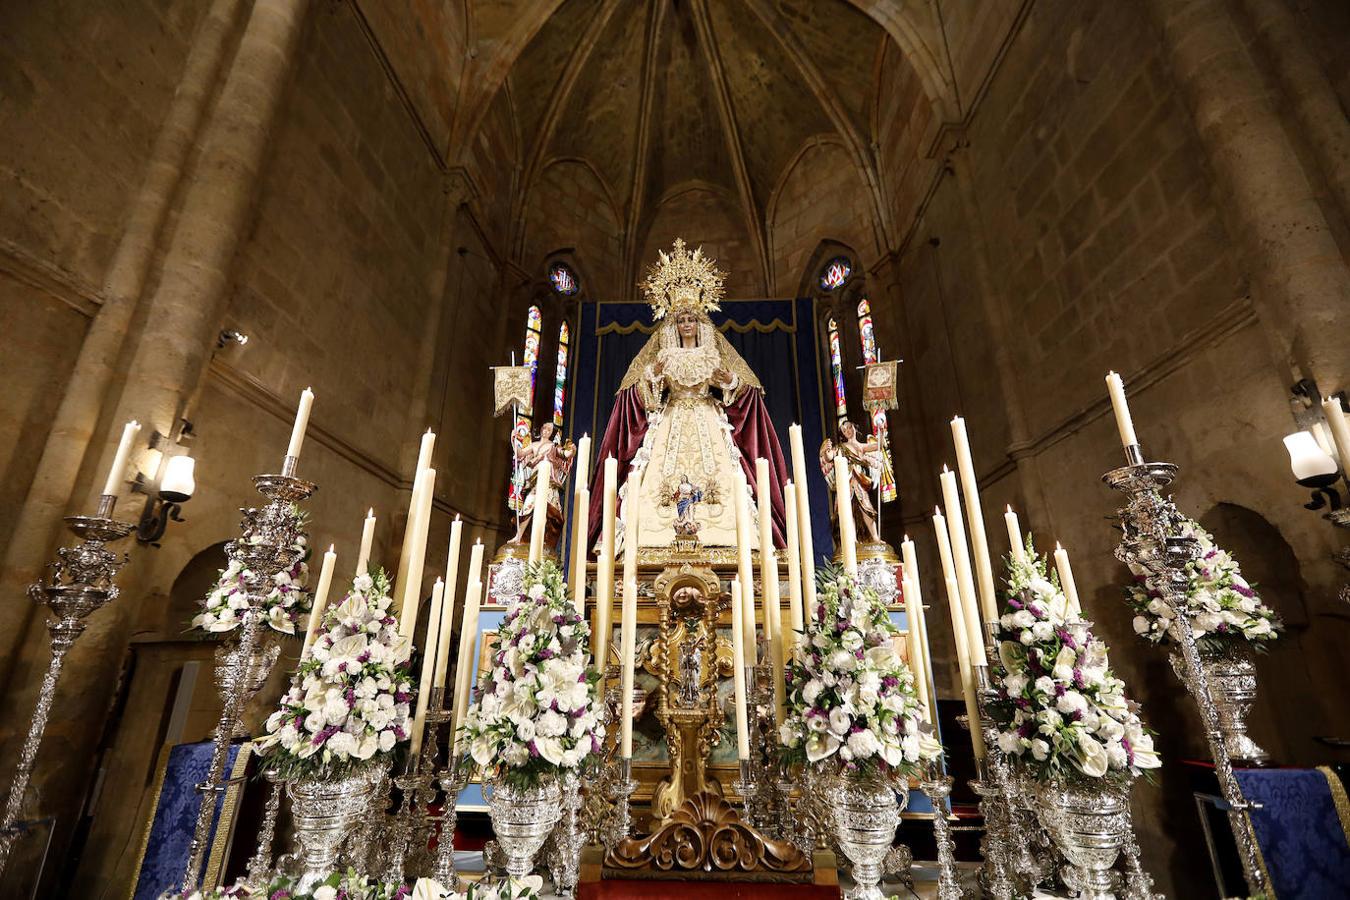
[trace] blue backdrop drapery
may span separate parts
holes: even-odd
[[[818,449],[824,437],[817,336],[811,299],[723,301],[723,310],[711,314],[713,323],[753,370],[765,388],[765,400],[781,445],[788,455],[787,427],[794,422],[802,424],[811,501],[814,546],[819,559],[832,553],[827,489],[817,463]],[[574,440],[586,432],[598,438],[605,430],[623,374],[654,331],[650,307],[645,303],[589,302],[581,304],[580,327],[574,341],[575,359],[569,432]]]

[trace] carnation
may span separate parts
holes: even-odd
[[[1192,519],[1182,518],[1180,535],[1194,539],[1198,555],[1186,565],[1187,578],[1185,607],[1194,635],[1203,651],[1216,652],[1244,645],[1260,650],[1281,636],[1283,624],[1274,611],[1262,603],[1253,586],[1244,579],[1237,561],[1214,542],[1213,536]],[[1133,627],[1137,634],[1153,644],[1176,643],[1179,639],[1176,614],[1163,597],[1159,581],[1136,563],[1129,564],[1136,581],[1126,588],[1126,599],[1135,612]]]
[[[274,764],[284,777],[341,777],[355,768],[386,758],[409,735],[413,686],[409,671],[411,641],[398,633],[397,619],[389,612],[392,603],[387,576],[380,570],[369,576],[359,576],[341,603],[328,608],[309,655],[302,659],[278,708],[266,721],[264,736],[256,742],[259,751],[276,759]]]
[[[287,634],[295,634],[300,623],[307,618],[312,605],[312,594],[307,588],[309,551],[306,537],[302,532],[292,547],[297,556],[291,567],[278,572],[271,580],[271,586],[261,605],[263,620],[273,630]],[[201,610],[191,621],[190,627],[209,633],[221,633],[233,630],[242,623],[244,610],[249,606],[245,586],[246,569],[238,560],[231,558],[224,569],[219,570],[216,584],[203,599]],[[292,513],[304,524],[304,514],[294,507]]]
[[[527,566],[522,593],[512,601],[498,633],[500,640],[489,679],[479,684],[477,698],[468,711],[464,725],[464,742],[473,763],[491,776],[504,777],[522,786],[534,786],[544,779],[579,769],[603,739],[594,672],[587,669],[588,625],[577,612],[557,564],[547,562]]]
[[[1026,555],[1009,561],[1007,606],[1018,613],[1002,615],[997,626],[998,662],[991,674],[998,699],[990,706],[997,727],[996,744],[1017,766],[1038,779],[1065,776],[1124,779],[1161,765],[1134,705],[1125,698],[1124,685],[1110,669],[1106,645],[1092,634],[1089,623],[1076,614],[1070,616],[1056,576],[1047,575],[1047,564],[1028,539]]]
[[[823,615],[809,623],[802,639],[795,644],[788,665],[787,715],[779,732],[788,762],[802,762],[817,769],[897,778],[910,776],[942,751],[920,709],[913,673],[894,651],[899,632],[875,592],[836,569],[822,569],[818,594]]]

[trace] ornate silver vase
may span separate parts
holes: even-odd
[[[368,811],[372,795],[384,774],[381,765],[369,765],[348,776],[337,779],[303,778],[287,783],[287,792],[292,802],[292,814],[301,870],[300,891],[307,891],[328,876],[336,867],[344,839]]]
[[[549,779],[534,788],[519,788],[501,781],[492,783],[488,792],[488,807],[498,844],[507,858],[506,870],[509,876],[518,879],[532,873],[535,856],[562,814],[562,790],[558,779]]]
[[[1129,790],[1128,782],[1081,779],[1054,779],[1038,783],[1038,816],[1071,868],[1064,873],[1065,881],[1081,900],[1115,900],[1116,877],[1112,869],[1130,833]]]
[[[1209,687],[1218,715],[1220,729],[1226,750],[1233,761],[1262,764],[1269,761],[1269,754],[1247,735],[1246,718],[1255,702],[1257,689],[1257,673],[1252,650],[1238,643],[1215,648],[1213,641],[1198,643],[1200,659],[1209,683]],[[1189,690],[1194,691],[1188,678],[1184,661],[1175,651],[1170,658],[1173,669]]]
[[[844,895],[847,900],[882,900],[884,895],[878,886],[882,875],[882,864],[891,850],[902,807],[894,788],[884,783],[854,776],[838,776],[834,786],[834,824],[837,843],[852,864],[851,873],[854,884]]]

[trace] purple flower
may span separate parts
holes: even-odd
[[[528,742],[528,747],[531,757],[537,757],[540,755],[538,749],[534,740]]]
[[[1127,765],[1134,766],[1134,755],[1131,743],[1128,738],[1122,737],[1121,742],[1124,749],[1127,755]]]
[[[400,689],[401,690],[396,691],[394,697],[396,703],[400,703],[409,702],[412,698],[411,694],[408,693]]]

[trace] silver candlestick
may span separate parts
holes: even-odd
[[[439,777],[438,782],[445,794],[437,852],[435,871],[435,879],[449,890],[454,891],[458,880],[454,859],[454,836],[457,825],[457,802],[459,794],[467,784],[467,778],[463,776],[452,758],[446,772]]]
[[[947,801],[953,786],[953,779],[940,771],[935,762],[929,768],[920,782],[920,788],[930,801],[934,811],[933,821],[939,874],[938,881],[937,900],[962,900],[962,892],[956,876],[955,848],[947,815]]]
[[[1194,539],[1181,536],[1181,517],[1171,499],[1161,493],[1175,478],[1177,466],[1167,463],[1145,461],[1139,444],[1126,447],[1127,465],[1107,472],[1102,480],[1126,496],[1126,505],[1119,512],[1124,534],[1115,556],[1123,562],[1137,566],[1156,579],[1164,603],[1171,607],[1180,639],[1179,650],[1189,675],[1184,681],[1197,703],[1215,766],[1215,774],[1228,808],[1228,819],[1238,847],[1249,892],[1254,895],[1264,893],[1268,885],[1247,813],[1250,808],[1234,775],[1219,715],[1188,614],[1186,566],[1198,552]]]
[[[1013,866],[1016,838],[1012,833],[1010,805],[1008,801],[1010,773],[1007,761],[997,748],[995,724],[990,713],[990,702],[997,696],[991,684],[988,666],[976,666],[978,708],[980,721],[970,725],[982,729],[987,749],[985,760],[977,761],[977,778],[970,785],[980,798],[979,806],[984,820],[985,832],[981,847],[984,860],[982,879],[990,896],[996,900],[1012,900],[1016,889]]]
[[[630,837],[632,828],[630,801],[639,784],[632,777],[632,758],[616,757],[617,772],[613,785],[615,801],[615,809],[611,845]]]
[[[264,883],[274,868],[273,845],[276,821],[278,817],[283,781],[275,770],[268,769],[261,773],[268,783],[268,795],[265,803],[263,821],[259,829],[255,854],[250,860],[247,871],[249,882],[256,885]]]
[[[126,537],[136,526],[112,518],[116,502],[115,495],[101,495],[95,515],[66,517],[67,527],[83,541],[76,546],[59,549],[48,582],[30,585],[28,593],[33,602],[46,605],[52,614],[48,621],[51,647],[51,659],[43,680],[9,793],[0,830],[0,875],[4,871],[14,844],[22,829],[16,826],[45,730],[66,654],[86,628],[85,618],[117,598],[118,590],[113,578],[128,559],[107,549],[104,544]]]
[[[207,777],[197,788],[203,794],[182,886],[188,892],[197,888],[215,816],[216,796],[227,788],[224,773],[229,750],[248,701],[255,689],[254,671],[263,655],[262,632],[265,626],[263,604],[276,574],[294,564],[299,552],[294,548],[303,527],[296,503],[309,497],[318,486],[295,477],[296,458],[288,456],[284,460],[281,474],[254,475],[255,487],[269,502],[260,507],[242,509],[241,536],[227,545],[227,554],[242,565],[241,579],[247,603],[238,632],[238,647],[228,655],[231,667],[219,680],[224,705],[213,736],[214,746]]]

